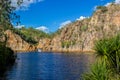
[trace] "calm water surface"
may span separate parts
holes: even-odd
[[[32,52],[28,52],[30,53],[23,54],[19,53],[17,54],[18,58],[16,61],[16,63],[11,69],[6,72],[6,80],[80,80],[82,74],[87,71],[89,70],[89,66],[94,62],[94,55],[84,54],[80,54],[68,53],[70,54],[66,53],[67,54],[63,53],[44,53]]]

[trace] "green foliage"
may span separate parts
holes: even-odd
[[[16,19],[17,23],[19,22],[19,16],[14,13],[14,11],[16,8],[11,5],[11,0],[0,0],[0,26],[1,24],[4,28],[5,29],[12,27],[11,21],[12,22],[14,19],[15,21]],[[22,0],[18,0],[18,4],[19,6],[22,2]],[[18,21],[17,21],[17,20],[18,20]]]
[[[66,47],[67,48],[71,47],[69,46],[71,45],[75,45],[75,41],[64,41],[60,42],[62,43],[62,48]]]
[[[99,63],[95,63],[97,64],[93,66],[90,73],[86,74],[84,74],[83,79],[86,80],[119,80],[120,78],[120,34],[118,34],[118,35],[111,38],[105,38],[96,42],[94,49],[96,52],[98,58],[96,59],[100,62]],[[111,75],[113,76],[110,76]]]
[[[19,16],[14,13],[14,11],[16,8],[11,5],[11,0],[0,0],[0,39],[4,34],[4,30],[8,29],[12,29],[13,28],[12,24],[13,20],[16,20],[16,23],[19,23]],[[6,41],[4,42],[0,42],[0,75],[3,74],[4,70],[5,71],[7,67],[8,66],[14,63],[15,59],[14,53],[10,48],[6,47]],[[18,0],[17,4],[18,3],[19,6],[21,4],[23,0]]]
[[[5,46],[3,43],[0,43],[0,75],[4,73],[3,72],[6,70],[7,66],[9,66],[13,64],[15,60],[15,56],[14,53],[10,48],[6,47]]]
[[[62,30],[63,29],[59,29],[54,33],[56,34],[60,34]]]
[[[86,31],[88,28],[88,26],[81,26],[81,31]]]
[[[62,34],[61,33],[62,29],[58,29],[56,32],[52,33],[49,34],[50,37],[48,38],[53,38],[54,36]]]
[[[71,45],[75,45],[77,43],[75,41],[71,41]]]
[[[106,6],[97,6],[97,9],[100,9],[103,13],[109,10],[107,8]]]
[[[24,28],[26,27],[19,29],[13,29],[13,30],[16,34],[20,35],[22,39],[23,39],[27,42],[32,44],[36,44],[39,40],[39,39],[44,38],[49,38],[51,36],[49,34],[39,30],[37,30],[31,27],[29,28]]]
[[[69,48],[70,45],[70,41],[62,41],[62,45],[63,49],[64,47]]]
[[[103,39],[97,42],[96,42],[95,46],[94,50],[95,49],[97,55],[100,56],[102,60],[106,61],[106,62],[109,66],[110,67],[114,70],[112,71],[114,71],[120,74],[120,35],[118,35],[112,38],[107,39]]]
[[[83,80],[111,80],[110,77],[111,72],[108,68],[107,70],[107,65],[103,62],[98,62],[94,64],[91,68],[91,69],[90,73],[87,73],[83,75]]]

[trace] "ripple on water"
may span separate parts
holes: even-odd
[[[17,55],[19,59],[18,59],[16,64],[8,71],[7,71],[6,75],[6,79],[9,80],[76,80],[80,79],[80,77],[83,73],[84,72],[88,71],[89,67],[94,61],[94,58],[95,60],[93,53],[92,55],[88,54],[76,54],[72,53],[68,54],[62,53],[58,54],[52,53],[46,53],[30,52],[30,54],[28,53],[29,54],[24,54],[18,53]]]

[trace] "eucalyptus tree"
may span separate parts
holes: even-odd
[[[12,21],[17,19],[18,20],[17,23],[19,22],[19,16],[15,14],[17,13],[15,13],[16,7],[14,6],[12,6],[12,2],[14,1],[11,0],[0,0],[0,26],[4,27],[5,28],[13,26],[12,25]],[[19,7],[20,5],[21,4],[23,0],[17,0],[17,3],[16,3]]]

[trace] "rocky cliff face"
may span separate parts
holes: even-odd
[[[104,37],[111,37],[119,33],[120,31],[120,5],[118,5],[112,4],[106,7],[103,7],[97,10],[96,11],[93,15],[92,17],[79,21],[76,21],[70,24],[65,26],[61,31],[60,34],[56,35],[53,39],[49,40],[45,39],[47,40],[40,40],[38,47],[39,48],[43,49],[45,51],[49,51],[72,52],[89,51],[93,51],[94,44],[96,40],[101,39]],[[45,44],[41,41],[46,41]]]
[[[35,46],[32,45],[23,40],[20,36],[14,33],[10,30],[9,30],[5,31],[5,32],[7,39],[7,43],[5,44],[13,50],[16,51],[34,51],[36,49]]]
[[[47,38],[43,38],[45,39],[41,39],[40,38],[39,43],[37,46],[38,49],[42,49],[42,51],[50,51],[52,46],[51,43],[51,39]]]

